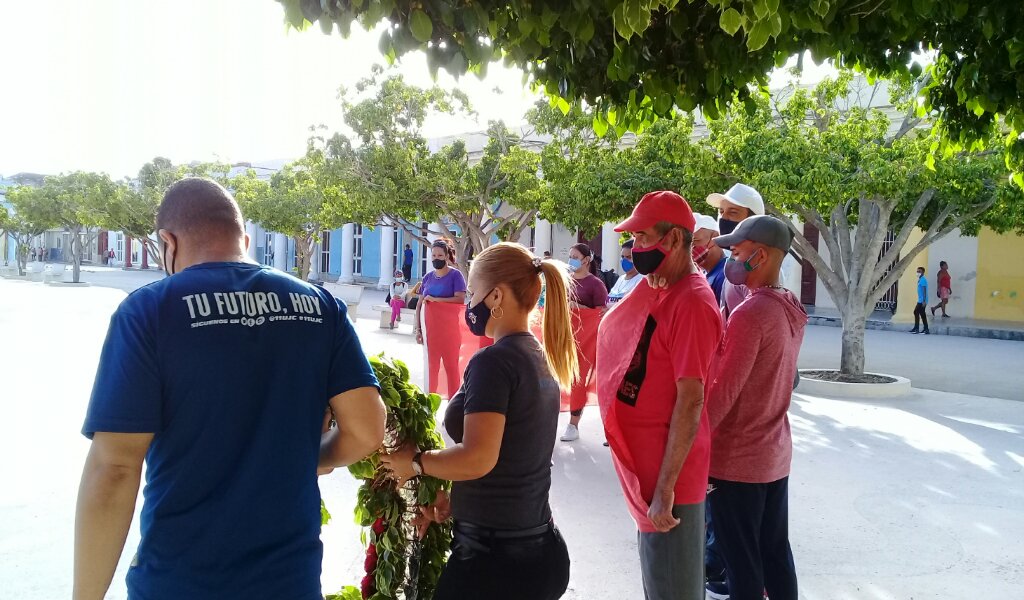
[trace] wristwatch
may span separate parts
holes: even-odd
[[[412,466],[414,473],[418,476],[424,475],[423,466],[421,460],[422,452],[418,452],[414,454],[412,461]]]

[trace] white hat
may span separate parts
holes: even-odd
[[[700,230],[705,229],[715,232],[716,234],[720,233],[718,222],[716,219],[710,216],[697,213],[694,213],[695,223],[694,233]]]
[[[756,215],[765,215],[764,203],[761,195],[753,188],[747,185],[741,183],[737,183],[728,190],[725,194],[713,193],[707,197],[707,202],[711,207],[720,208],[721,201],[725,200],[735,205],[749,209]]]

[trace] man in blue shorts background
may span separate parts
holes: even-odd
[[[320,600],[321,555],[318,474],[359,460],[376,450],[383,439],[385,415],[374,375],[343,304],[322,289],[248,260],[243,217],[228,191],[209,179],[187,178],[171,186],[160,205],[156,223],[168,277],[131,293],[112,315],[83,429],[92,442],[79,489],[75,534],[74,598],[84,600],[102,599],[110,584],[132,520],[144,460],[147,466],[140,543],[126,578],[130,599],[286,598]],[[339,426],[325,431],[324,422],[332,416]]]

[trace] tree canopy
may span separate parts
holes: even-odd
[[[518,66],[565,111],[577,99],[597,108],[594,127],[640,132],[659,118],[697,109],[715,119],[735,101],[751,104],[756,89],[766,92],[769,71],[808,49],[816,60],[833,59],[877,77],[927,72],[920,110],[933,112],[941,146],[947,156],[973,144],[985,143],[997,131],[1005,142],[1005,157],[1018,185],[1024,187],[1024,27],[1024,12],[1017,3],[997,0],[715,0],[702,3],[673,0],[476,1],[442,0],[403,3],[396,0],[281,0],[287,22],[301,30],[316,22],[326,34],[338,29],[346,37],[354,20],[368,29],[385,20],[390,24],[381,37],[378,50],[391,61],[413,50],[425,51],[430,70],[444,69],[457,76],[470,71],[483,76],[489,63],[498,60]],[[912,64],[912,56],[919,52],[927,54],[928,65]]]
[[[321,160],[337,186],[346,192],[337,198],[344,212],[365,225],[385,224],[402,228],[411,236],[426,242],[422,222],[442,223],[442,232],[452,225],[458,227],[459,260],[490,245],[493,238],[517,239],[532,223],[544,197],[545,183],[537,177],[541,157],[529,148],[522,132],[510,131],[503,122],[490,122],[482,151],[472,155],[464,140],[455,140],[433,152],[421,130],[428,116],[440,114],[473,115],[468,99],[460,92],[447,92],[437,87],[423,89],[406,83],[403,78],[376,68],[373,76],[357,83],[354,93],[343,89],[342,98],[346,123],[354,133],[355,145],[341,132],[328,137],[313,136],[307,158]]]

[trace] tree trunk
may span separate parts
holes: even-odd
[[[846,375],[863,375],[865,363],[865,343],[866,315],[864,311],[851,307],[842,312],[842,344],[840,372]]]
[[[81,258],[81,246],[82,242],[79,227],[72,228],[71,246],[72,246],[73,283],[80,283]]]
[[[146,238],[142,238],[145,253],[146,252],[153,261],[156,266],[162,269],[164,268],[161,254],[160,256],[158,245],[152,239]]]

